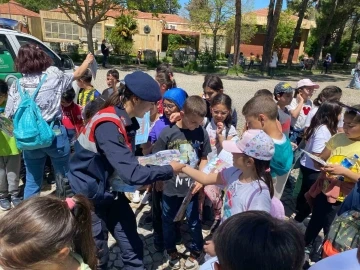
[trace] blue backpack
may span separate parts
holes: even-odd
[[[20,85],[19,80],[17,80],[17,89],[21,97],[21,101],[13,119],[14,129],[13,133],[16,141],[17,148],[21,150],[33,150],[48,147],[51,145],[55,137],[55,135],[52,129],[54,122],[50,125],[46,122],[42,116],[40,109],[36,103],[35,99],[42,85],[45,81],[47,77],[46,73],[41,80],[38,86],[32,96],[22,89]]]

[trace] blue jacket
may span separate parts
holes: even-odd
[[[75,146],[75,153],[71,159],[68,177],[71,188],[75,194],[82,194],[91,200],[100,201],[113,199],[113,195],[110,191],[110,184],[108,180],[115,171],[127,185],[145,185],[161,180],[167,180],[173,178],[173,171],[171,166],[155,166],[151,165],[143,166],[139,164],[137,158],[133,155],[135,130],[139,128],[135,118],[131,120],[125,110],[118,107],[109,107],[96,114],[86,126],[79,136]]]

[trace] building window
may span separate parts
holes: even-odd
[[[45,34],[46,38],[64,39],[71,40],[79,40],[79,26],[73,23],[64,21],[58,21],[46,20],[45,23]]]
[[[101,41],[103,39],[102,30],[102,26],[101,24],[97,24],[93,27],[92,32],[93,38],[95,38],[99,41]],[[81,37],[87,37],[86,29],[85,28],[81,28]]]

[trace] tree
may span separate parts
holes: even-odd
[[[343,66],[344,67],[348,64],[351,57],[353,46],[356,39],[356,35],[358,31],[360,36],[360,29],[359,25],[360,19],[360,10],[359,8],[359,13],[356,14],[352,20],[351,31],[349,42],[350,42],[350,47],[346,56],[345,55],[345,60]],[[360,51],[359,52],[360,54]]]
[[[292,63],[296,45],[297,45],[297,41],[299,36],[301,32],[301,28],[302,22],[304,18],[306,10],[308,9],[310,0],[303,0],[300,5],[299,8],[297,24],[296,25],[291,43],[287,61],[287,65],[290,69]],[[287,2],[291,2],[293,1],[289,1]]]
[[[283,11],[285,12],[281,12],[279,22],[277,27],[277,31],[275,37],[273,45],[273,50],[276,50],[278,53],[278,59],[282,59],[283,48],[289,44],[294,36],[295,20],[292,19],[291,14],[289,11]]]
[[[48,10],[56,8],[58,6],[51,0],[17,0],[15,1],[24,6],[24,8],[31,10],[37,13],[41,10]],[[0,0],[0,4],[8,3],[11,0]]]
[[[263,47],[263,52],[262,63],[261,68],[263,72],[267,70],[268,70],[269,63],[271,58],[271,53],[274,42],[275,37],[280,17],[283,1],[283,0],[270,0],[267,21],[266,37],[265,40]],[[275,6],[275,1],[276,1],[276,5]]]
[[[103,0],[99,1],[95,0],[81,0],[83,1],[75,0],[69,0],[65,1],[61,0],[53,0],[62,10],[69,20],[79,26],[85,28],[87,34],[87,38],[88,48],[90,52],[94,53],[93,39],[92,30],[94,26],[98,23],[107,19],[109,17],[105,14],[110,10],[122,10],[121,2],[117,0]],[[77,14],[76,20],[72,15]]]
[[[178,1],[179,0],[127,0],[127,5],[128,9],[133,10],[138,10],[144,12],[158,13],[173,14],[177,14],[181,6]]]
[[[129,54],[132,52],[133,44],[133,35],[137,34],[138,32],[137,22],[134,18],[134,14],[121,14],[115,21],[115,26],[110,31],[107,36],[109,42],[113,47],[115,53],[120,54]]]
[[[191,0],[186,7],[187,11],[188,10],[192,28],[202,31],[204,33],[211,32],[213,41],[212,55],[214,59],[216,58],[217,44],[219,34],[221,33],[225,34],[228,20],[233,17],[234,13],[235,4],[234,0]]]
[[[240,53],[241,33],[241,20],[242,16],[241,11],[241,0],[236,0],[235,5],[235,22],[234,41],[234,65],[237,65],[239,62]]]

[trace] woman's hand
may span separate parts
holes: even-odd
[[[84,61],[84,62],[88,62],[86,63],[91,64],[94,60],[94,55],[90,52],[91,53],[87,53],[89,54],[87,55],[85,60]]]
[[[182,172],[182,168],[183,168],[187,165],[174,161],[173,160],[170,164],[170,166],[172,166],[174,173],[177,174]]]
[[[204,251],[212,257],[216,256],[215,247],[214,242],[211,240],[207,241],[206,242],[204,245]]]

